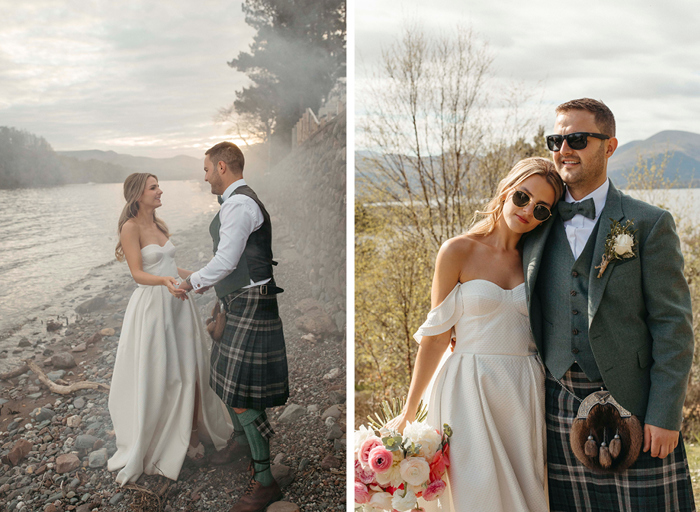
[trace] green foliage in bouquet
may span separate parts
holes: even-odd
[[[380,411],[374,413],[375,418],[368,416],[369,424],[373,429],[378,430],[382,428],[391,420],[400,414],[404,406],[406,398],[393,398],[391,402],[384,400],[381,407]],[[427,416],[427,405],[421,400],[418,407],[415,419],[415,421],[424,421]]]

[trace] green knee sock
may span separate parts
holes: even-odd
[[[232,408],[227,405],[226,407],[232,421],[234,429],[234,440],[243,445],[248,445],[249,443],[244,430],[243,426],[233,408]]]
[[[270,485],[274,482],[270,467],[270,455],[269,440],[261,435],[254,422],[264,411],[248,409],[237,416],[242,425],[250,445],[255,472],[254,479],[266,487]]]

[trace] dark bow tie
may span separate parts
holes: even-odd
[[[223,196],[218,195],[217,198],[219,204],[221,205],[224,201],[222,197]]]
[[[568,203],[564,201],[560,201],[557,205],[559,213],[563,220],[566,221],[571,219],[578,214],[582,215],[591,219],[595,219],[596,213],[594,200],[590,198],[584,201],[572,203]]]

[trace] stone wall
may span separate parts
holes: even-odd
[[[346,115],[345,110],[314,134],[265,175],[265,187],[273,200],[266,204],[273,219],[273,240],[279,237],[291,239],[294,247],[293,253],[274,254],[280,263],[300,265],[308,276],[314,298],[320,302],[333,319],[340,332],[344,332],[346,319]]]

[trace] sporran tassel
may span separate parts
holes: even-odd
[[[615,459],[620,455],[622,447],[620,436],[616,433],[614,437],[611,441],[609,447],[609,451],[612,458]]]
[[[594,458],[598,456],[598,447],[592,435],[589,435],[587,440],[584,446],[584,453],[589,457]]]
[[[607,470],[612,464],[612,459],[608,447],[605,442],[602,442],[600,447],[599,458],[600,466]]]

